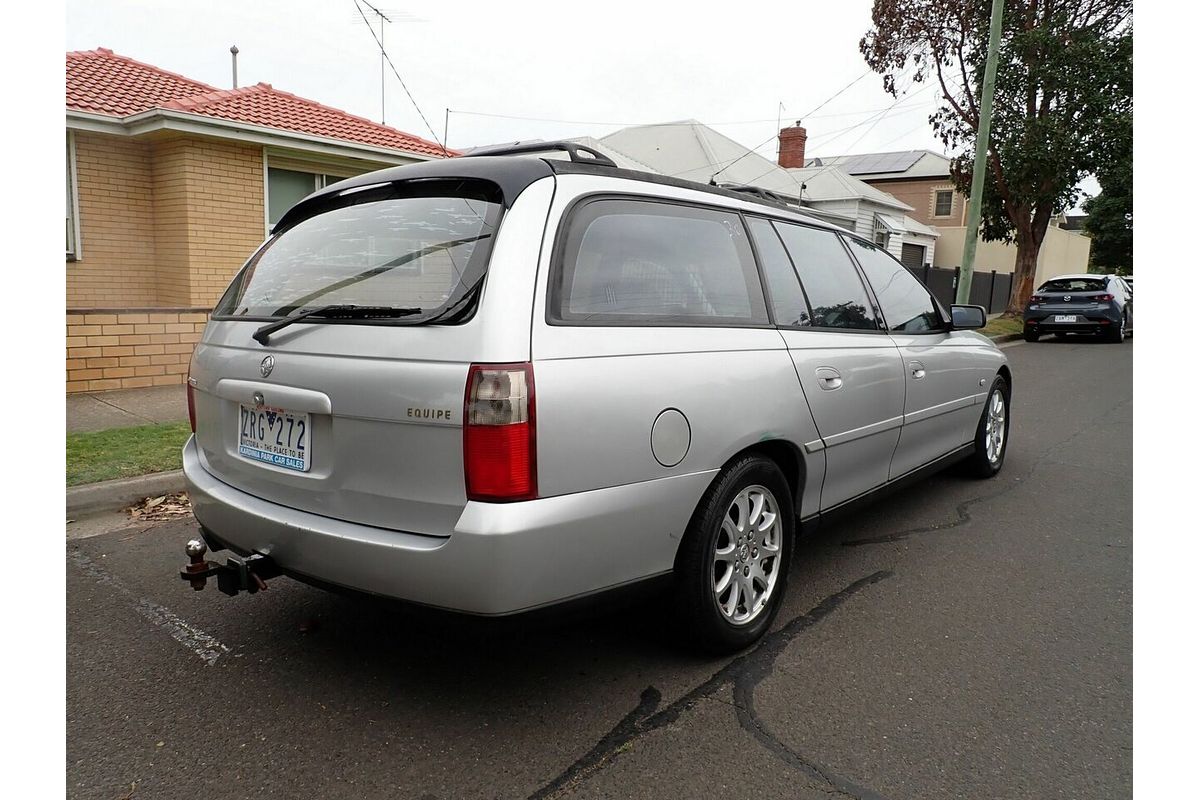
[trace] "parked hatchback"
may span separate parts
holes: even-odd
[[[1087,334],[1101,337],[1106,341],[1117,343],[1123,342],[1127,333],[1132,330],[1133,316],[1132,290],[1119,275],[1062,275],[1045,282],[1029,297],[1024,316],[1024,339],[1034,343],[1041,335],[1052,334],[1062,338],[1069,334]]]
[[[847,232],[745,193],[619,169],[594,150],[551,143],[571,160],[525,154],[526,148],[388,169],[337,183],[295,205],[234,279],[195,350],[188,383],[195,433],[184,449],[184,471],[207,548],[231,550],[227,564],[204,561],[205,544],[189,543],[193,562],[183,573],[199,589],[214,574],[224,591],[254,590],[274,574],[480,615],[508,615],[661,579],[694,640],[714,652],[742,648],[762,636],[782,603],[797,530],[899,483],[959,461],[981,478],[1001,469],[1008,439],[1011,376],[1003,354],[975,329],[985,322],[979,306],[944,308],[891,254]]]

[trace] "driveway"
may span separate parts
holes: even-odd
[[[1068,798],[1128,796],[1131,792],[1132,345],[1046,342],[1007,348],[1015,376],[1014,422],[1006,467],[992,482],[940,474],[830,527],[800,545],[785,607],[762,645],[733,659],[703,660],[675,648],[660,603],[653,601],[564,625],[491,625],[406,612],[279,579],[264,594],[228,598],[211,589],[194,593],[175,576],[192,525],[177,522],[69,541],[67,546],[68,798],[318,797],[323,798],[687,798]]]

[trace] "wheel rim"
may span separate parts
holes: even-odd
[[[989,462],[993,464],[997,463],[1002,455],[1006,432],[1006,427],[1005,423],[1006,415],[1005,401],[1003,393],[997,389],[993,391],[988,403],[987,415],[985,425],[985,438],[986,454]]]
[[[725,619],[736,625],[744,625],[757,618],[767,606],[774,592],[780,571],[782,552],[782,522],[775,497],[769,489],[760,485],[743,488],[732,501],[725,514],[715,543],[712,584],[716,605]]]

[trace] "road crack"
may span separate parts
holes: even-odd
[[[733,685],[734,703],[721,702],[734,707],[739,724],[777,758],[841,795],[863,800],[883,800],[882,796],[839,776],[785,745],[756,714],[753,701],[753,689],[772,671],[775,662],[791,641],[803,631],[817,624],[856,594],[870,586],[892,576],[893,572],[882,570],[860,579],[826,598],[809,611],[793,619],[766,637],[753,650],[736,657],[705,681],[662,709],[657,709],[663,697],[657,688],[650,686],[643,690],[638,705],[624,717],[584,755],[558,776],[530,795],[528,800],[548,800],[565,796],[629,750],[638,739],[672,724],[702,700],[717,699],[714,694],[727,685]]]

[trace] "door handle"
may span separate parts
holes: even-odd
[[[821,367],[816,370],[816,375],[818,380],[818,384],[821,389],[830,391],[839,389],[843,384],[843,378],[835,369],[827,367]]]
[[[924,378],[926,374],[925,366],[921,362],[915,361],[909,363],[910,373],[913,378],[918,380]]]

